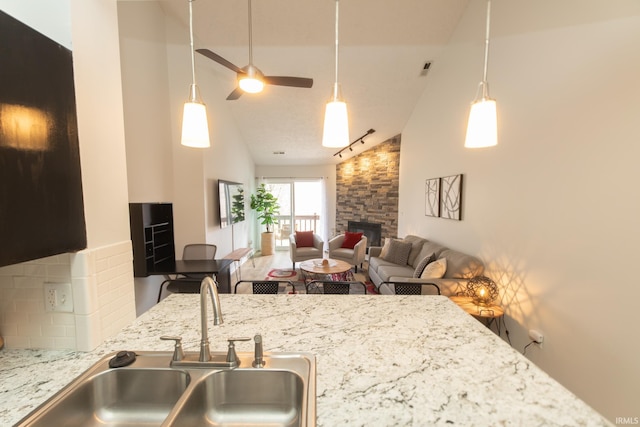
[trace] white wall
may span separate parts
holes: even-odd
[[[70,0],[0,0],[0,10],[1,10],[24,23],[44,35],[69,49],[72,48],[70,5]]]
[[[118,18],[121,58],[123,58],[122,71],[122,87],[124,99],[124,117],[126,138],[127,172],[130,177],[128,189],[130,202],[166,202],[171,200],[173,193],[172,189],[173,175],[171,141],[171,111],[169,107],[169,82],[167,70],[167,57],[165,41],[165,25],[163,11],[153,2],[127,2],[118,4]]]
[[[400,235],[418,234],[481,257],[487,265],[487,274],[500,284],[513,346],[521,352],[528,342],[527,331],[533,327],[545,333],[543,347],[529,349],[526,356],[607,417],[637,417],[640,392],[637,329],[640,319],[635,302],[640,298],[640,287],[634,271],[640,251],[640,199],[635,185],[640,181],[640,169],[636,164],[640,154],[640,132],[637,123],[640,113],[640,2],[628,0],[576,0],[552,1],[499,0],[492,2],[492,33],[489,72],[490,94],[498,101],[499,145],[491,149],[467,150],[463,146],[468,108],[482,75],[485,2],[472,0],[447,49],[431,68],[428,86],[403,132],[400,168]],[[464,173],[462,222],[424,216],[424,179]]]

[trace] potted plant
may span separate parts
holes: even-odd
[[[264,183],[258,187],[256,194],[251,195],[250,207],[258,213],[257,218],[262,221],[260,223],[266,227],[266,231],[261,234],[261,249],[262,255],[271,255],[274,253],[275,245],[274,226],[277,222],[277,217],[280,207],[277,198],[268,191]]]

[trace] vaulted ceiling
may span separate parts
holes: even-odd
[[[257,165],[296,165],[337,163],[336,150],[321,147],[324,107],[330,95],[335,77],[335,2],[331,0],[252,0],[253,64],[265,74],[314,78],[314,86],[309,89],[269,86],[260,94],[245,94],[235,101],[226,100]],[[340,4],[339,45],[339,79],[349,112],[351,141],[355,140],[372,128],[376,131],[344,157],[354,155],[401,132],[428,81],[428,73],[423,70],[426,62],[437,63],[439,53],[448,41],[467,5],[469,0],[342,0]],[[248,0],[198,0],[193,3],[194,17],[195,48],[207,48],[241,68],[249,63]],[[236,87],[236,73],[197,53],[196,62],[216,76],[228,92],[215,94],[223,99]],[[159,0],[166,13],[177,18],[185,27],[185,37],[188,42],[188,0]]]

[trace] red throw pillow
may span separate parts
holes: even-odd
[[[341,246],[341,248],[343,248],[354,249],[355,245],[361,240],[363,233],[361,232],[353,233],[355,232],[345,232],[345,238]]]
[[[314,247],[314,235],[313,231],[297,231],[295,235],[296,247]]]

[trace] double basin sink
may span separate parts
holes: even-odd
[[[161,426],[165,427],[218,426],[261,426],[314,427],[316,423],[316,385],[315,356],[307,353],[268,353],[264,355],[265,367],[252,368],[253,353],[238,353],[239,367],[231,369],[188,367],[170,367],[172,352],[135,352],[135,361],[126,367],[110,368],[109,363],[115,355],[109,355],[98,362],[21,421],[17,426],[118,427]]]

